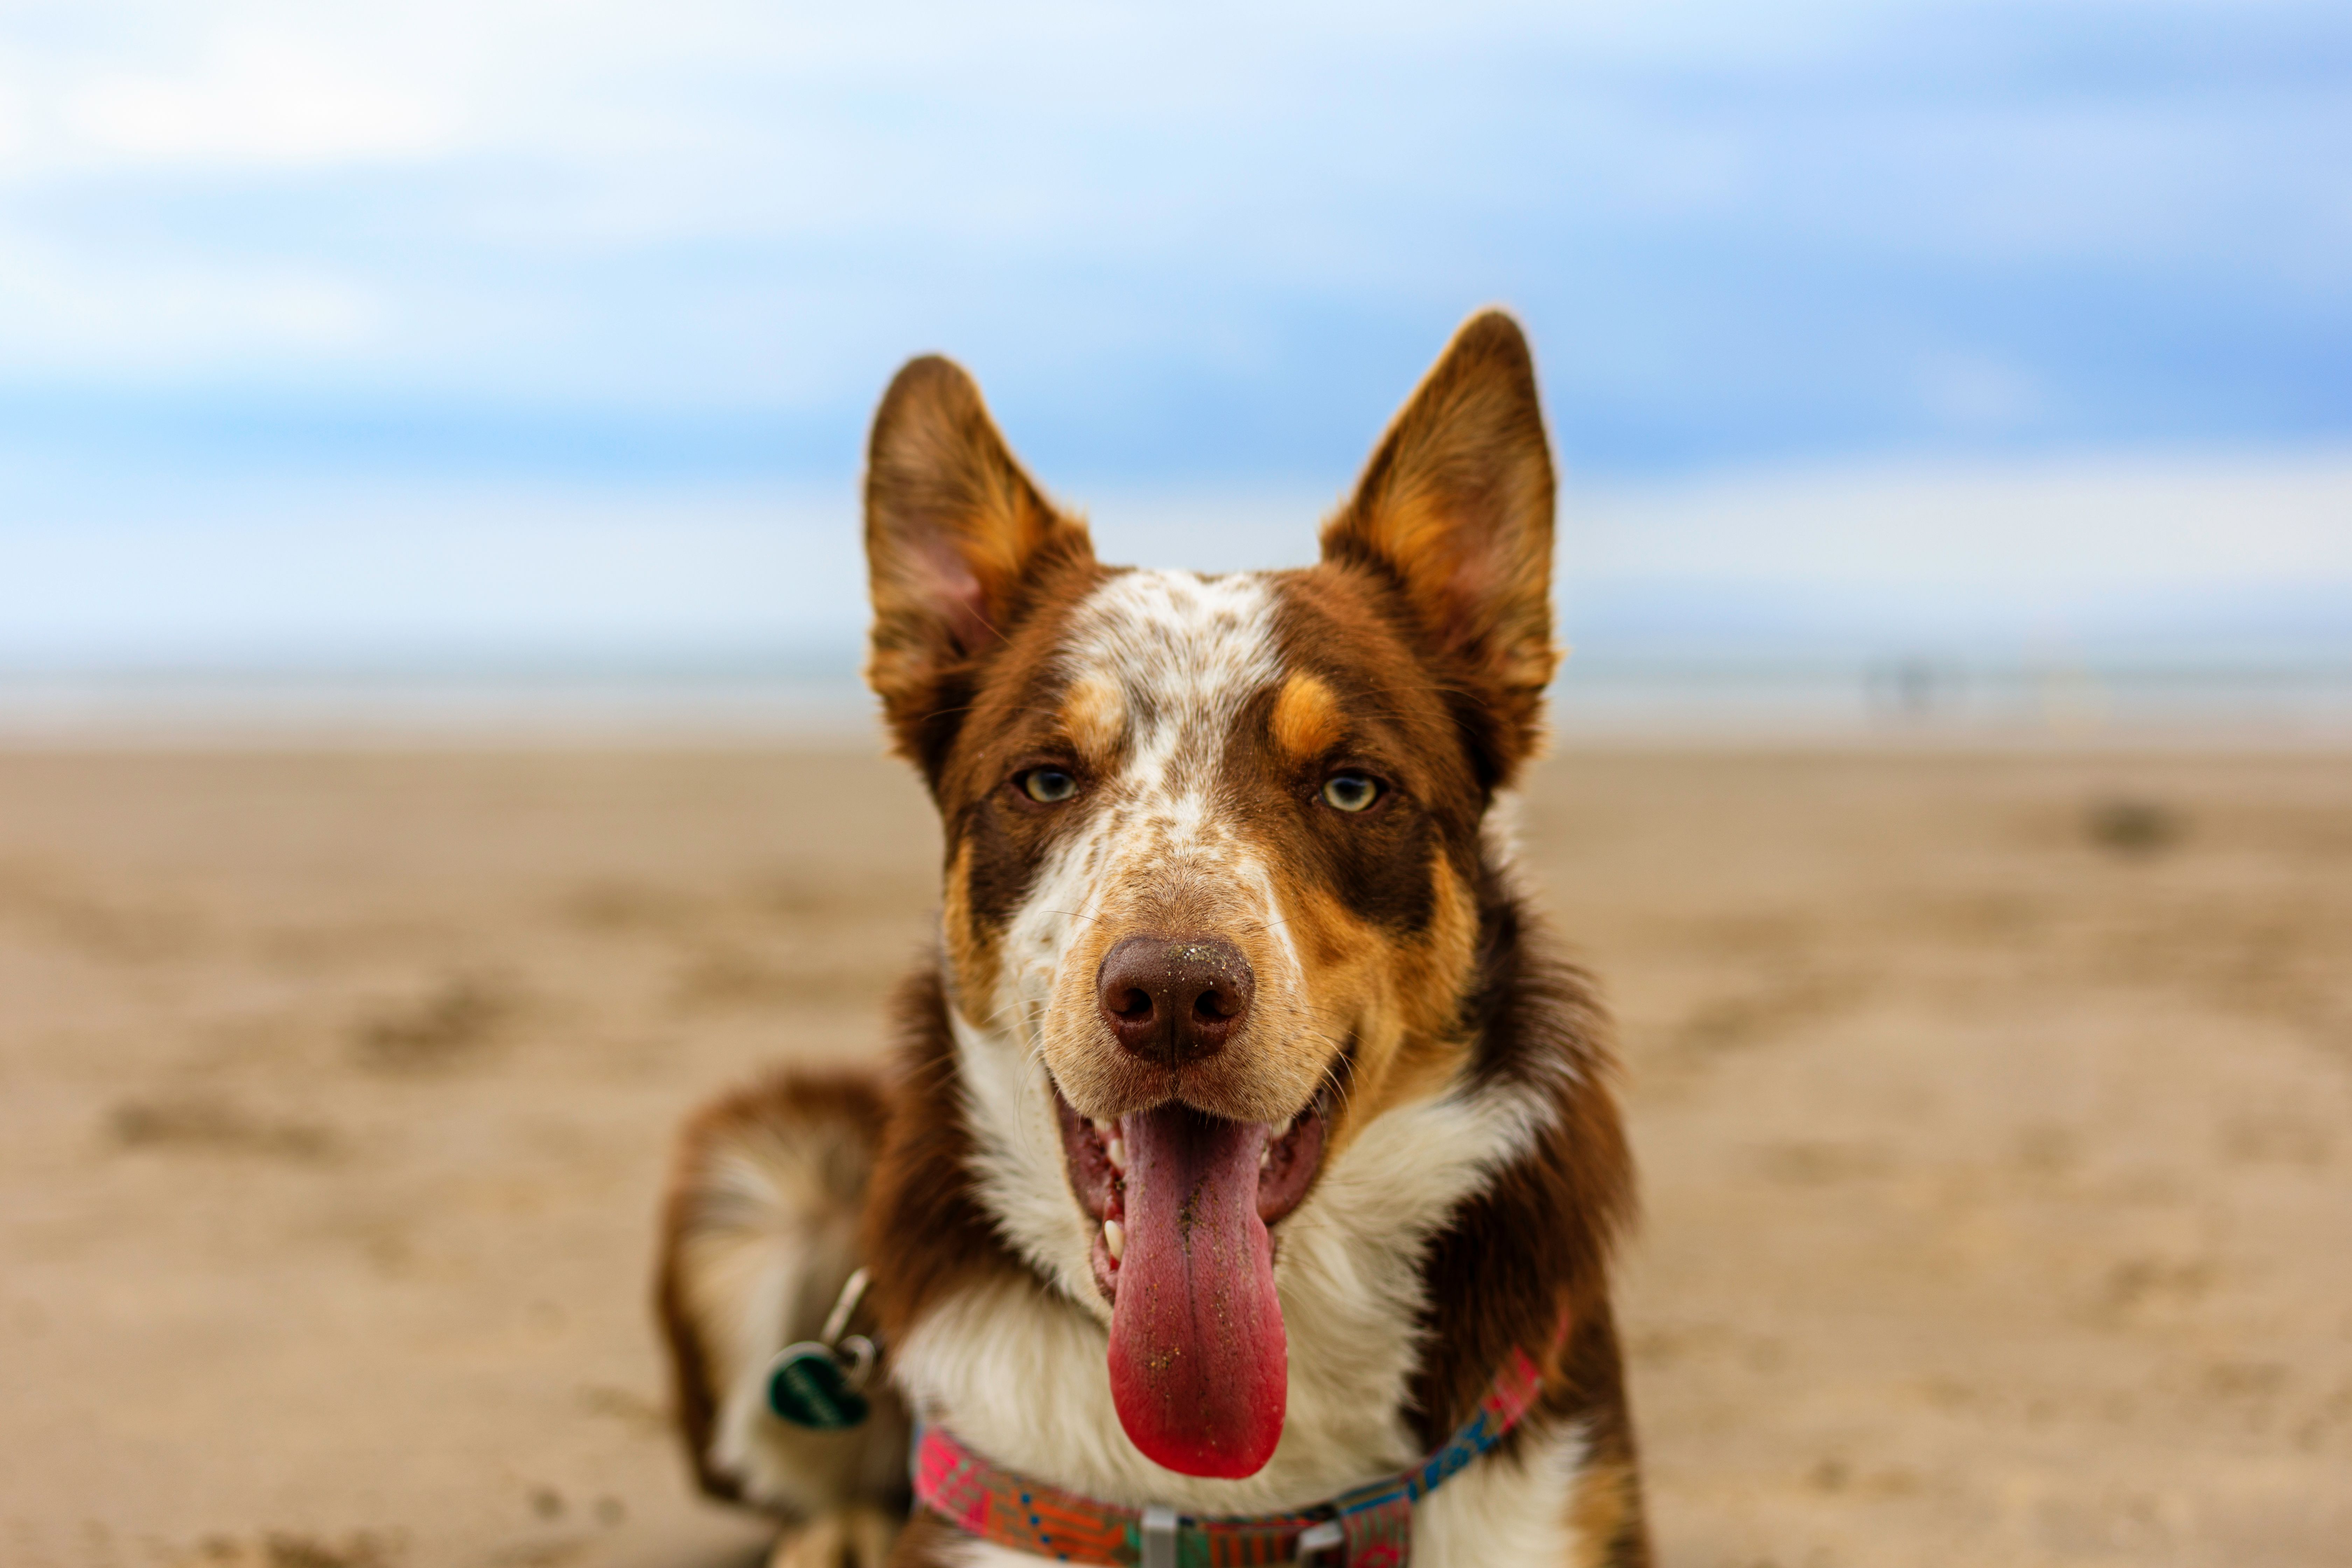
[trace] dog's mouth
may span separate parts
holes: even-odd
[[[1098,1222],[1090,1254],[1095,1284],[1112,1306],[1108,1372],[1123,1428],[1146,1456],[1170,1469],[1198,1476],[1244,1478],[1262,1468],[1280,1438],[1286,1398],[1286,1341],[1273,1279],[1274,1225],[1296,1208],[1312,1184],[1324,1153],[1329,1089],[1286,1124],[1228,1121],[1174,1100],[1110,1121],[1083,1118],[1055,1089],[1055,1099],[1072,1190],[1086,1212]]]

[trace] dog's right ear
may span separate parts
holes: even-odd
[[[928,356],[909,362],[894,379],[878,409],[870,439],[865,492],[866,531],[874,618],[866,673],[906,754],[934,775],[956,714],[966,704],[971,672],[1017,625],[1045,576],[1093,563],[1091,542],[1083,523],[1056,511],[1020,467],[991,419],[974,382],[961,367],[942,357]]]

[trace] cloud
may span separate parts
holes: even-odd
[[[2035,376],[2023,367],[1994,358],[1963,353],[1929,355],[1919,369],[1920,397],[1929,412],[1948,425],[1969,428],[2009,429],[2026,423],[2046,406],[2046,394]]]
[[[370,340],[380,328],[383,304],[368,281],[342,272],[268,258],[236,263],[182,256],[166,267],[108,253],[61,251],[40,235],[12,235],[0,224],[0,338],[8,343],[8,366],[19,376],[44,368],[83,383],[127,373],[142,375],[266,357],[341,358]]]
[[[421,93],[383,79],[308,41],[285,35],[233,36],[214,46],[192,68],[174,74],[110,71],[96,75],[68,96],[63,117],[68,127],[103,152],[130,159],[173,163],[250,164],[305,167],[385,158],[410,158],[446,151],[456,144],[455,118],[447,107]]]
[[[418,486],[362,497],[331,487],[223,485],[159,488],[130,477],[57,500],[72,526],[41,526],[38,502],[18,475],[13,526],[0,527],[0,666],[374,662],[433,665],[573,659],[705,659],[819,649],[853,650],[862,625],[862,556],[851,495],[774,489],[614,489]]]
[[[411,482],[359,492],[327,478],[188,478],[128,471],[100,477],[22,461],[0,471],[0,666],[353,663],[440,667],[798,659],[845,671],[854,667],[866,613],[854,485]],[[2046,645],[2272,648],[2343,659],[2352,644],[2352,457],[2128,459],[1764,473],[1703,483],[1570,488],[1563,501],[1558,574],[1564,633],[1584,662],[1687,651],[1741,659],[1805,652],[1871,658],[1939,649],[1997,661]],[[1303,564],[1314,559],[1316,525],[1337,494],[1317,488],[1076,487],[1061,498],[1087,512],[1104,560],[1214,570]]]
[[[708,416],[805,434],[850,428],[898,359],[933,347],[968,358],[1040,459],[1128,479],[1334,479],[1465,310],[1502,298],[1534,326],[1562,443],[1580,465],[1625,474],[1898,451],[2327,438],[2352,428],[2352,393],[2340,374],[2352,281],[2325,262],[2352,244],[2352,172],[2308,151],[2352,139],[2352,29],[2319,5],[1902,3],[1155,6],[1055,0],[824,7],[746,0],[382,0],[330,6],[270,0],[86,0],[10,11],[0,33],[0,391],[28,404],[71,384],[94,447],[121,442],[168,385],[193,424],[222,402],[272,398],[290,451],[323,408],[362,422],[383,405],[478,411],[484,433],[579,419],[582,433]]]
[[[1758,472],[1713,482],[1572,489],[1564,510],[1564,550],[1580,577],[1703,577],[1781,584],[1906,584],[2034,595],[2127,585],[2146,589],[2273,582],[2352,581],[2352,459],[2339,454],[2274,457],[2067,458],[2021,463],[1902,465]]]
[[[1567,637],[1594,657],[1698,653],[1748,658],[1791,652],[1875,657],[1937,650],[1979,660],[2068,646],[2196,659],[2251,652],[2341,662],[2352,645],[2352,457],[2072,458],[2023,463],[1907,465],[1754,473],[1700,483],[1572,489],[1563,505],[1560,565]]]

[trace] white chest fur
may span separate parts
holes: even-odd
[[[1094,1290],[1086,1258],[1093,1228],[1068,1190],[1044,1070],[1010,1038],[959,1026],[956,1032],[982,1200],[1037,1274],[998,1278],[935,1306],[894,1352],[895,1376],[921,1419],[944,1425],[995,1464],[1086,1495],[1136,1507],[1160,1502],[1192,1514],[1247,1514],[1309,1505],[1404,1467],[1420,1456],[1402,1415],[1407,1383],[1418,1361],[1423,1258],[1430,1238],[1462,1201],[1530,1144],[1549,1114],[1546,1099],[1520,1086],[1440,1095],[1383,1114],[1332,1162],[1307,1203],[1280,1226],[1276,1273],[1290,1352],[1285,1434],[1271,1461],[1256,1475],[1239,1481],[1185,1477],[1150,1463],[1128,1440],[1113,1407],[1107,1370],[1107,1308]],[[1443,1562],[1441,1540],[1474,1521],[1480,1539],[1564,1524],[1566,1495],[1557,1456],[1485,1464],[1459,1475],[1425,1505],[1420,1563]]]

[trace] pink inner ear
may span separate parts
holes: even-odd
[[[1444,588],[1448,624],[1444,633],[1463,646],[1484,643],[1496,629],[1494,625],[1507,588],[1501,554],[1493,538],[1479,534],[1465,538],[1466,530],[1455,534],[1463,552]]]
[[[961,652],[970,654],[985,646],[998,635],[987,616],[984,593],[980,582],[951,541],[935,537],[918,552],[911,586],[916,595],[940,622]]]

